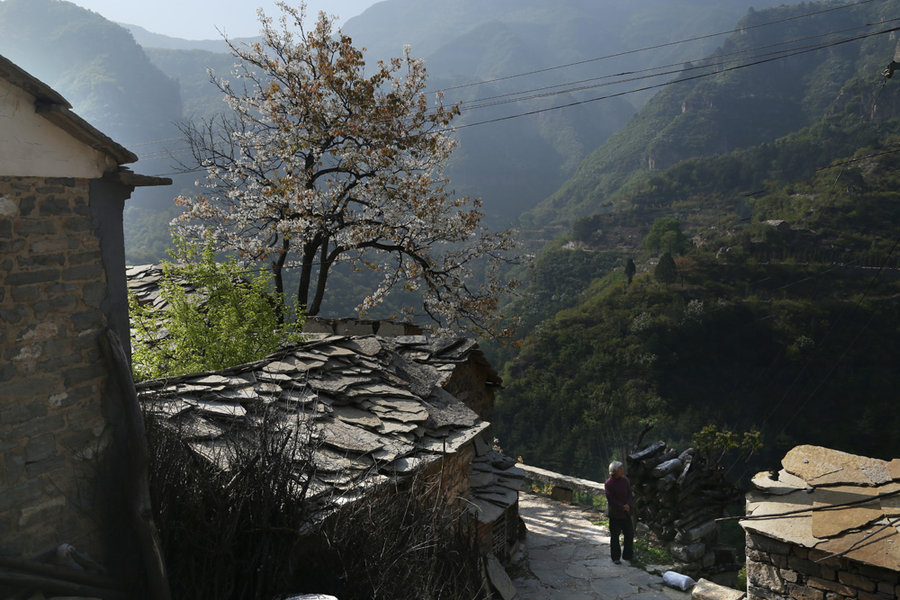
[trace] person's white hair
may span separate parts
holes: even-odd
[[[623,463],[619,461],[614,461],[609,464],[609,476],[613,476],[616,471],[620,468],[623,467]]]

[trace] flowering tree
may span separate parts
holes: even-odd
[[[188,209],[180,220],[183,231],[211,226],[224,246],[238,251],[243,258],[270,261],[278,293],[283,292],[284,269],[299,269],[297,304],[312,316],[321,310],[330,269],[341,261],[379,272],[381,282],[358,307],[362,313],[381,302],[389,291],[398,287],[419,293],[426,313],[442,326],[463,325],[500,334],[502,319],[497,313],[499,296],[512,286],[489,274],[480,285],[473,284],[473,266],[502,260],[514,244],[510,232],[490,233],[480,226],[479,201],[452,196],[441,170],[455,145],[446,132],[459,108],[442,106],[439,95],[432,105],[424,91],[427,76],[422,62],[408,56],[379,64],[367,76],[361,51],[321,12],[312,31],[303,29],[304,6],[293,8],[278,2],[282,15],[277,24],[259,11],[263,42],[250,45],[228,44],[239,62],[233,74],[242,85],[214,78],[231,110],[230,116],[182,126],[195,158],[206,170],[205,194],[177,199]]]

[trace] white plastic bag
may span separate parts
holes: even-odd
[[[693,579],[688,576],[672,571],[666,571],[663,575],[663,583],[671,587],[684,591],[690,590],[696,583]]]

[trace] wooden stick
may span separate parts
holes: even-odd
[[[95,587],[114,589],[118,587],[115,581],[105,576],[78,570],[60,565],[6,556],[0,556],[0,568],[15,573],[28,573],[47,576],[52,578]]]
[[[146,433],[134,383],[128,361],[120,339],[112,330],[107,329],[101,343],[102,350],[121,394],[122,423],[113,424],[120,430],[120,438],[127,447],[120,449],[130,461],[128,488],[129,508],[137,533],[147,579],[149,598],[153,600],[171,600],[164,558],[153,518],[148,479],[149,467],[149,454],[146,443]]]
[[[26,589],[37,590],[52,594],[64,594],[70,596],[101,598],[105,600],[128,600],[130,595],[119,590],[82,584],[62,579],[49,575],[42,575],[27,573],[18,573],[0,569],[0,583]]]

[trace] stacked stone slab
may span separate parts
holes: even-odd
[[[752,480],[754,488],[747,495],[746,517],[740,522],[747,534],[747,575],[749,600],[795,599],[800,600],[868,600],[900,598],[900,458],[889,461],[854,455],[818,446],[802,445],[790,450],[783,459],[781,470],[758,473]]]
[[[708,465],[703,457],[690,448],[682,452],[668,447],[664,441],[658,441],[627,456],[628,476],[635,494],[636,515],[639,521],[647,525],[656,537],[667,544],[668,551],[680,562],[679,570],[692,576],[734,570],[738,569],[735,549],[718,544],[718,528],[716,519],[727,514],[728,506],[740,501],[743,495],[725,479],[722,469]]]

